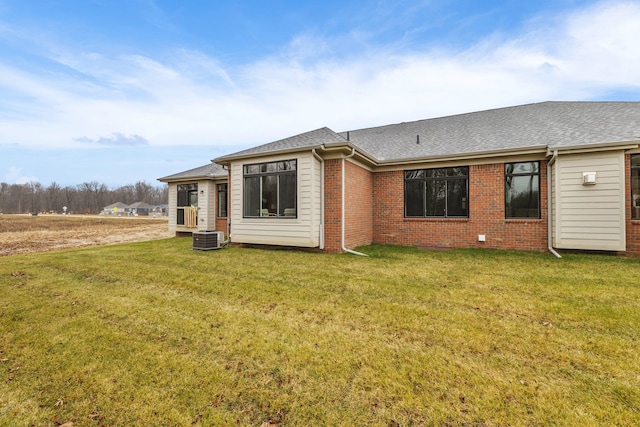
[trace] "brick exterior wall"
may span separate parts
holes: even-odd
[[[216,218],[215,224],[216,224],[215,230],[217,231],[221,231],[225,233],[225,238],[228,237],[229,231],[227,225],[227,218],[225,217],[223,218]]]
[[[541,219],[504,219],[504,163],[480,165],[470,165],[469,170],[469,218],[404,218],[404,180],[403,171],[381,172],[373,174],[373,243],[434,248],[474,248],[478,247],[538,251],[547,251],[547,193],[546,162],[541,162],[540,180],[541,204]],[[481,233],[486,236],[486,242],[479,242],[478,237]]]
[[[640,220],[632,220],[632,208],[633,210],[631,195],[631,161],[630,163],[631,155],[626,153],[625,158],[625,211],[626,219],[625,223],[626,233],[626,243],[627,255],[636,257],[640,257]]]
[[[346,208],[345,217],[345,247],[351,249],[359,246],[370,245],[373,241],[373,200],[375,196],[373,188],[373,173],[349,161],[345,161],[346,174],[345,191],[345,204]]]
[[[342,176],[341,159],[332,159],[324,161],[324,251],[332,253],[342,252],[341,239],[342,215]]]
[[[432,248],[488,248],[512,250],[539,251],[548,251],[547,162],[540,161],[540,189],[541,219],[506,219],[504,215],[504,163],[499,163],[469,166],[469,218],[404,218],[404,171],[379,172],[373,173],[346,160],[345,203],[345,247],[352,248],[373,243]],[[325,252],[341,252],[341,225],[342,159],[325,160]],[[626,255],[640,258],[640,220],[632,220],[630,154],[625,156],[625,171]],[[479,242],[477,237],[482,234],[486,236],[486,242]]]

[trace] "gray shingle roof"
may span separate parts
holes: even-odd
[[[211,163],[192,169],[157,179],[164,182],[203,178],[225,178],[228,176],[228,172],[222,166],[215,163]]]
[[[578,147],[596,144],[640,142],[640,102],[543,102],[524,105],[362,129],[337,133],[325,127],[220,157],[214,161],[224,162],[234,159],[298,150],[310,149],[327,145],[353,145],[360,151],[379,163],[390,163],[416,159],[425,159],[452,156],[470,156],[481,153],[516,150]],[[214,162],[206,165],[158,179],[165,182],[202,178],[227,178],[227,171]]]
[[[640,102],[545,102],[491,110],[364,129],[348,132],[350,142],[372,155],[379,161],[399,161],[409,159],[461,155],[492,151],[511,150],[540,147],[558,148],[640,140]],[[343,137],[347,138],[347,132],[342,132]],[[420,144],[416,143],[419,135]]]
[[[318,147],[324,145],[351,143],[368,156],[379,162],[390,162],[414,159],[425,159],[452,156],[472,156],[476,153],[482,153],[514,150],[577,147],[594,144],[619,143],[640,140],[640,102],[544,102],[469,113],[337,133],[326,127],[214,159],[220,161],[300,149]]]
[[[255,147],[215,159],[215,161],[223,161],[229,158],[248,157],[252,155],[258,155],[268,153],[275,153],[281,151],[288,151],[299,148],[309,148],[318,147],[324,144],[343,143],[347,142],[345,138],[326,127],[308,132],[283,139]]]

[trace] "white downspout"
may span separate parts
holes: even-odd
[[[562,258],[560,254],[553,248],[552,243],[552,238],[553,232],[552,227],[553,221],[552,214],[552,191],[551,168],[555,162],[557,157],[558,151],[554,150],[552,157],[549,161],[547,165],[547,177],[548,209],[548,250],[554,255],[558,258]]]
[[[325,193],[324,184],[325,178],[324,163],[324,159],[318,155],[315,148],[312,149],[312,153],[315,158],[319,160],[321,167],[321,187],[320,191],[321,199],[321,215],[319,229],[319,249],[324,249],[324,217]]]
[[[230,199],[229,194],[230,196],[231,183],[229,165],[222,165],[223,170],[227,170],[227,219],[226,224],[227,238],[225,244],[231,243],[231,218]],[[217,200],[216,205],[217,207]]]
[[[361,256],[367,256],[369,255],[345,248],[345,243],[345,170],[346,172],[345,164],[345,160],[354,156],[355,154],[355,148],[352,147],[351,153],[345,157],[342,158],[342,176],[341,197],[341,201],[342,205],[341,210],[341,247],[343,251],[353,254]]]

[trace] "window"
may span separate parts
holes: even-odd
[[[636,155],[631,155],[631,180],[632,214],[632,219],[640,219],[640,154]]]
[[[540,181],[539,162],[522,162],[518,163],[511,163],[505,164],[505,218],[540,218]]]
[[[414,170],[405,171],[405,217],[468,217],[468,167],[454,167],[452,168],[445,168]]]
[[[296,204],[296,180],[297,160],[292,160],[256,164],[244,165],[244,217],[297,217]]]
[[[218,217],[227,217],[227,194],[228,184],[218,184],[217,187],[218,202],[218,206],[217,213]]]
[[[177,224],[186,226],[187,227],[197,227],[197,221],[198,191],[198,183],[193,183],[191,184],[177,184]]]

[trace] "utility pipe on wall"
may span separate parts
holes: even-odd
[[[551,174],[552,166],[555,162],[558,154],[558,150],[554,150],[552,157],[549,161],[547,165],[547,187],[548,201],[548,250],[554,255],[558,258],[562,258],[560,254],[553,248],[552,244],[552,240],[553,236],[552,229],[553,220],[552,215],[552,185]]]
[[[318,155],[315,148],[312,149],[312,153],[315,158],[319,160],[321,167],[321,187],[320,191],[321,199],[321,214],[319,230],[319,249],[324,249],[324,209],[325,195],[324,183],[325,179],[324,164],[324,159]],[[324,146],[321,147],[324,148]]]
[[[225,244],[231,243],[231,210],[229,205],[231,185],[231,181],[230,170],[228,165],[222,165],[223,170],[227,170],[227,213],[226,230],[227,238]]]

